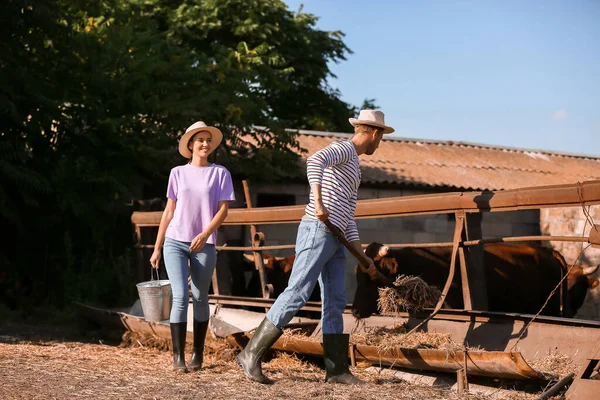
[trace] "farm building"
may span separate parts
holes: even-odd
[[[374,156],[361,155],[362,182],[359,192],[359,199],[369,199],[463,191],[494,191],[546,185],[571,184],[600,178],[600,157],[595,157],[458,142],[397,138],[385,138]],[[581,207],[537,210],[525,210],[497,213],[482,212],[481,229],[483,238],[536,235],[573,236],[588,234],[590,226]],[[427,216],[357,220],[362,242],[405,243],[452,242],[455,215],[425,215]],[[307,204],[310,190],[305,179],[277,184],[249,183],[253,207],[296,205]],[[300,146],[308,151],[301,155],[301,164],[306,158],[335,140],[350,138],[350,134],[308,131],[298,131]],[[294,244],[297,226],[285,225],[265,225],[257,228],[265,234],[266,245]],[[225,226],[220,229],[220,242],[233,246],[250,244],[249,227]],[[233,280],[230,268],[232,252],[221,252],[218,266],[220,294],[230,294]],[[577,317],[600,320],[600,288],[592,290]],[[544,244],[553,247],[562,253],[568,263],[575,262],[582,247],[580,243],[550,242]],[[356,261],[348,254],[347,278],[346,282],[348,301],[352,301],[355,287],[354,269]],[[578,263],[586,266],[600,264],[600,250],[589,248],[579,259]],[[237,201],[231,207],[246,207],[242,183],[235,181]],[[600,224],[600,206],[591,207],[589,215]],[[281,256],[291,254],[294,250],[280,250],[274,254]]]

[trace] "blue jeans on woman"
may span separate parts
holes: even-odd
[[[188,249],[192,242],[183,242],[166,237],[164,243],[163,252],[165,265],[172,289],[173,299],[169,322],[174,323],[187,322],[187,313],[189,301],[188,286],[188,262],[191,281],[194,319],[199,322],[208,321],[210,314],[208,296],[211,280],[216,263],[216,247],[211,244],[205,244],[199,252],[192,252]]]
[[[296,257],[287,288],[279,296],[267,314],[266,318],[279,329],[288,324],[295,315],[307,302],[318,279],[321,291],[322,311],[322,333],[327,334],[336,334],[343,333],[343,321],[342,314],[346,305],[345,282],[345,269],[346,259],[343,245],[321,221],[307,217],[303,217],[298,229],[296,244]]]

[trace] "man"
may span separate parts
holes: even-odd
[[[394,132],[393,128],[385,125],[383,112],[376,110],[361,110],[358,119],[350,118],[349,123],[354,126],[354,136],[349,140],[340,140],[317,152],[307,160],[307,174],[311,190],[310,200],[298,229],[296,245],[296,257],[287,288],[277,299],[245,348],[236,359],[249,379],[262,383],[271,383],[262,373],[261,362],[264,354],[282,334],[282,329],[306,303],[318,279],[321,291],[323,345],[326,370],[326,382],[350,384],[364,383],[351,374],[348,365],[348,355],[349,334],[343,334],[343,320],[342,313],[346,305],[345,284],[345,254],[343,245],[323,223],[327,219],[342,232],[353,247],[362,252],[357,228],[354,216],[361,176],[358,156],[362,154],[372,155],[378,147],[383,135]],[[370,268],[375,269],[374,262],[370,259]]]

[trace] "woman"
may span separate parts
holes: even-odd
[[[223,136],[220,130],[199,121],[190,126],[179,141],[179,153],[190,161],[185,165],[176,167],[171,170],[167,192],[168,199],[160,223],[153,254],[150,261],[154,268],[158,268],[164,241],[164,261],[172,288],[173,302],[170,317],[170,324],[173,347],[173,369],[177,371],[198,370],[202,367],[204,343],[210,314],[208,299],[208,292],[216,262],[216,231],[227,216],[229,203],[235,199],[230,173],[226,168],[208,162],[208,155],[216,149],[221,142]],[[193,301],[193,312],[194,348],[187,368],[185,361],[185,344],[187,327],[188,289],[188,262],[191,278],[191,285]]]

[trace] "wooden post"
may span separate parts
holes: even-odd
[[[247,181],[243,179],[242,183],[247,207],[249,209],[253,208],[251,195],[250,194],[249,186]],[[251,241],[254,240],[255,235],[257,231],[256,226],[252,224],[253,225],[250,225],[251,234],[250,232]]]
[[[218,295],[220,294],[218,280],[217,272],[217,268],[215,266],[215,268],[212,275],[212,281],[213,293],[214,295]]]
[[[269,287],[264,265],[262,253],[261,251],[253,251],[254,256],[255,266],[259,273],[262,293],[264,298],[269,298],[272,292]],[[250,226],[252,242],[253,247],[264,246],[264,236],[262,233],[258,232],[255,225],[251,224]],[[249,209],[253,208],[248,182],[244,180],[242,181],[247,207]],[[265,307],[265,311],[269,311],[269,307]]]
[[[356,345],[352,344],[351,344],[349,349],[350,351],[350,364],[352,367],[356,367],[356,354],[355,356]]]
[[[135,227],[136,247],[136,269],[135,275],[138,282],[142,282],[147,280],[144,272],[147,269],[144,269],[144,252],[143,247],[141,241],[141,231],[140,227],[136,223]]]
[[[458,249],[460,265],[461,280],[461,284],[463,299],[463,306],[465,310],[473,310],[472,299],[472,294],[470,290],[469,277],[467,266],[467,263],[464,246]]]
[[[459,255],[464,308],[467,310],[488,310],[487,285],[483,260],[483,246],[470,246],[466,247],[459,247]],[[466,213],[465,224],[462,234],[462,241],[482,239],[481,220],[481,213]]]
[[[456,371],[457,375],[457,384],[458,394],[461,395],[468,393],[469,389],[468,389],[467,366],[467,351],[465,348],[464,353],[464,357],[463,368]]]
[[[466,371],[464,368],[462,368],[456,371],[457,377],[457,390],[459,395],[462,395],[468,392],[468,385]]]

